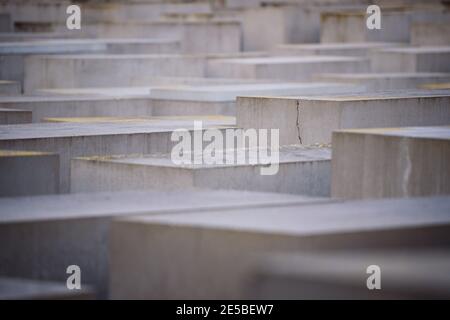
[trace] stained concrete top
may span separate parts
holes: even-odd
[[[50,59],[85,60],[129,60],[162,59],[189,59],[200,58],[193,55],[169,54],[100,54],[96,53],[90,54],[81,54],[75,54],[53,55],[40,55],[35,57]]]
[[[0,112],[3,113],[12,113],[16,112],[17,114],[17,112],[26,113],[31,113],[31,111],[30,111],[19,109],[5,108],[1,108],[0,106]]]
[[[71,96],[76,97],[81,95],[88,96],[98,96],[117,97],[121,98],[132,97],[150,97],[151,86],[138,86],[136,87],[112,87],[80,88],[66,88],[44,89],[37,89],[32,93],[36,95],[53,96],[57,95],[62,96]]]
[[[388,128],[384,128],[352,129],[338,130],[335,132],[344,133],[358,134],[371,135],[378,135],[394,137],[407,138],[431,139],[444,140],[450,142],[450,126],[430,126],[428,127],[410,127]]]
[[[424,46],[420,47],[408,47],[388,48],[378,50],[381,52],[386,52],[412,54],[417,54],[438,53],[450,53],[450,46]]]
[[[93,123],[38,123],[28,124],[6,125],[0,126],[0,141],[11,140],[49,138],[80,137],[85,136],[121,135],[122,134],[144,134],[165,132],[170,133],[177,129],[183,128],[189,130],[193,129],[194,123],[190,120],[175,121],[159,122],[154,124],[147,121],[137,122]],[[222,128],[222,126],[211,125],[204,123],[202,128]],[[230,126],[223,126],[225,128]]]
[[[167,191],[137,191],[94,193],[85,193],[35,196],[27,197],[0,198],[0,225],[13,222],[39,221],[82,218],[123,215],[153,214],[191,212],[215,209],[232,209],[250,207],[262,207],[273,206],[296,205],[315,202],[329,202],[330,198],[316,198],[286,194],[242,191],[202,190]]]
[[[435,83],[425,84],[421,86],[422,89],[439,90],[450,90],[450,82],[446,82],[448,83]]]
[[[86,297],[94,298],[92,289],[85,286],[79,290],[68,290],[66,286],[65,282],[54,282],[33,280],[16,278],[12,278],[0,277],[0,300],[13,300],[17,299],[21,300],[38,299],[67,299],[88,298]]]
[[[347,62],[368,61],[368,59],[359,57],[353,57],[331,56],[276,56],[274,57],[246,58],[228,59],[219,59],[212,61],[219,63],[245,64],[250,65],[280,64],[307,63],[337,62]]]
[[[234,164],[194,164],[196,158],[202,162],[202,154],[190,154],[192,164],[175,164],[171,158],[171,154],[128,155],[100,156],[82,157],[74,158],[79,160],[99,162],[105,162],[141,166],[151,166],[177,168],[191,169],[196,170],[212,168],[244,166],[263,165],[258,158],[258,153],[253,154],[247,150],[241,149],[242,154],[245,158],[245,163],[241,164],[237,162],[236,157],[231,158],[233,154],[236,154],[235,150],[217,151],[218,157],[222,157],[224,162],[229,155],[230,159],[234,159]],[[327,161],[331,161],[331,149],[327,147],[314,147],[292,146],[282,146],[279,151],[279,163],[293,163],[302,162]],[[257,164],[249,164],[252,160]],[[268,155],[272,154],[269,151]]]
[[[317,75],[318,78],[322,78],[349,79],[388,79],[392,78],[395,79],[400,78],[398,79],[409,78],[450,78],[450,73],[442,73],[420,72],[414,73],[321,73]]]
[[[137,99],[149,98],[147,93],[140,95],[131,94],[135,89],[128,89],[124,92],[121,92],[120,87],[116,92],[117,95],[101,94],[96,94],[92,92],[86,93],[85,95],[75,94],[76,91],[74,91],[74,95],[53,95],[31,96],[0,96],[0,104],[19,103],[49,102],[61,102],[84,101],[111,101]],[[111,91],[98,91],[101,92],[113,92],[112,88]],[[136,89],[136,91],[140,91],[140,89]],[[128,92],[130,95],[125,94]]]
[[[315,205],[307,205],[299,207],[294,206],[279,208],[273,208],[245,209],[228,212],[218,210],[186,215],[142,216],[130,217],[119,219],[128,223],[160,225],[212,230],[210,229],[226,230],[236,232],[264,233],[269,234],[279,234],[293,236],[311,236],[318,235],[395,229],[446,225],[450,225],[450,197],[438,197],[434,198],[420,198],[352,201]]]
[[[13,157],[20,157],[39,156],[43,156],[56,155],[56,153],[43,152],[33,151],[12,150],[4,150],[0,149],[0,158]]]
[[[283,44],[278,46],[278,48],[285,49],[299,49],[322,50],[348,49],[359,49],[382,48],[400,46],[405,45],[404,43],[384,42],[335,42],[337,43],[328,42],[326,43],[314,43],[292,44]]]

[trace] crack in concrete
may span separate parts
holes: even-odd
[[[301,143],[302,145],[302,138],[300,132],[300,102],[301,101],[297,100],[297,114],[296,123],[297,131],[300,145]]]

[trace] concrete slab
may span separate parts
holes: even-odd
[[[291,56],[280,56],[278,57],[246,58],[238,59],[219,59],[208,61],[207,75],[213,77],[257,78],[269,78],[283,80],[294,80],[301,81],[310,80],[312,74],[316,73],[331,72],[364,72],[369,70],[369,63],[367,59],[356,57],[315,56],[303,56],[299,57]]]
[[[109,270],[109,243],[111,219],[115,217],[142,214],[154,215],[202,212],[206,210],[218,209],[231,211],[246,208],[280,207],[313,203],[328,202],[328,199],[314,198],[281,194],[259,193],[240,191],[208,191],[200,190],[192,191],[185,190],[178,192],[163,192],[159,191],[79,194],[8,198],[0,198],[1,213],[0,218],[0,239],[2,246],[0,253],[0,274],[4,275],[44,280],[63,281],[67,279],[66,269],[68,265],[77,264],[82,270],[82,285],[93,285],[100,298],[106,298],[108,294]]]
[[[71,290],[67,289],[65,282],[56,282],[40,281],[16,278],[0,277],[0,300],[89,300],[94,299],[95,296],[91,289],[87,289],[83,288],[79,290]]]
[[[333,133],[332,188],[332,197],[352,198],[413,197],[446,194],[450,194],[450,171],[448,165],[450,161],[450,126],[442,127],[413,127],[374,129],[361,129],[337,131]]]
[[[53,153],[29,151],[0,150],[0,174],[1,178],[0,189],[0,197],[11,196],[37,195],[40,194],[51,194],[58,193],[59,189],[59,156]]]
[[[4,12],[0,13],[0,32],[12,32],[13,30],[13,24],[11,19],[11,15],[7,13],[2,13]]]
[[[154,76],[203,76],[205,72],[205,61],[200,57],[176,55],[107,55],[95,54],[87,55],[81,54],[79,55],[64,55],[30,56],[26,57],[25,62],[26,71],[24,83],[24,91],[29,92],[41,88],[71,88],[127,86],[139,86],[146,85]]]
[[[237,126],[244,129],[251,128],[278,128],[280,132],[280,145],[299,144],[308,145],[316,143],[331,143],[331,132],[338,129],[408,126],[421,126],[444,125],[449,124],[450,114],[449,102],[450,96],[449,91],[403,91],[379,92],[368,94],[364,94],[306,97],[237,97]]]
[[[450,72],[450,46],[442,46],[440,47],[422,47],[394,48],[377,50],[372,53],[371,63],[372,71],[377,72]]]
[[[118,219],[113,222],[111,237],[111,297],[115,299],[150,299],[154,298],[167,299],[230,299],[242,297],[242,280],[249,266],[262,254],[273,252],[291,252],[301,250],[309,250],[316,252],[323,250],[364,250],[385,249],[438,246],[447,248],[449,244],[450,212],[450,197],[423,199],[404,199],[335,203],[294,207],[238,210],[231,212],[211,211],[186,215],[141,216]]]
[[[441,83],[430,83],[424,84],[420,86],[421,89],[436,90],[450,90],[450,82],[445,82]]]
[[[368,56],[369,52],[376,49],[402,46],[406,45],[401,43],[377,42],[349,42],[345,43],[316,43],[286,44],[278,45],[274,51],[274,53],[279,55],[298,56],[296,55],[304,56],[321,55],[344,56]]]
[[[370,253],[345,251],[337,253],[331,253],[313,254],[309,253],[275,254],[262,258],[257,264],[248,279],[249,287],[247,298],[252,299],[284,300],[301,299],[408,299],[448,299],[450,295],[450,284],[447,275],[447,271],[450,267],[450,258],[447,251],[404,250],[400,251],[382,251]],[[381,290],[369,290],[366,285],[368,276],[367,269],[371,264],[379,267],[381,271]]]
[[[32,118],[32,114],[31,111],[24,110],[20,109],[0,108],[0,125],[11,124],[18,124],[31,123]]]
[[[450,46],[450,28],[447,21],[446,23],[438,22],[421,22],[413,23],[411,27],[411,44],[417,46]]]
[[[71,192],[88,192],[151,189],[159,189],[163,190],[200,188],[221,189],[231,189],[299,194],[314,196],[329,196],[329,179],[331,150],[327,148],[305,148],[292,146],[281,148],[279,152],[279,163],[263,163],[260,152],[253,153],[243,150],[238,153],[234,150],[224,152],[220,152],[216,155],[220,162],[209,164],[202,163],[202,155],[192,154],[190,164],[176,164],[171,160],[171,154],[141,155],[77,158],[71,160]],[[264,175],[264,168],[270,167],[274,170],[272,175]],[[241,162],[236,161],[237,155],[244,157]],[[229,158],[233,160],[228,163]]]
[[[60,192],[69,192],[70,159],[74,157],[96,155],[104,155],[137,153],[148,154],[158,152],[169,153],[175,144],[170,139],[173,130],[183,128],[192,131],[194,124],[191,120],[181,120],[179,121],[168,121],[164,123],[153,124],[149,122],[87,123],[46,123],[4,126],[0,126],[0,148],[10,150],[24,150],[54,152],[58,153],[60,157]],[[210,126],[205,122],[203,128],[223,128],[216,126]]]
[[[324,81],[342,83],[346,83],[364,86],[367,91],[380,91],[387,90],[410,89],[418,89],[416,88],[427,89],[421,86],[426,83],[433,83],[446,82],[450,81],[450,73],[436,73],[426,72],[404,73],[403,72],[397,73],[392,73],[350,73],[346,74],[332,73],[318,74],[313,76],[313,79],[319,81]],[[444,90],[448,88],[440,88]]]
[[[20,83],[16,81],[0,80],[0,96],[11,95],[20,95],[22,90],[21,89],[21,85]]]

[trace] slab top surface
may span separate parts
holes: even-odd
[[[450,126],[432,126],[428,127],[410,127],[388,128],[377,128],[359,129],[355,129],[337,130],[337,132],[358,134],[379,135],[406,138],[417,138],[432,139],[445,140],[450,141]]]

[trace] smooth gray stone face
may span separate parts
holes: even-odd
[[[279,207],[329,201],[325,198],[313,198],[281,194],[259,193],[240,191],[210,191],[204,190],[186,191],[174,192],[149,191],[145,192],[97,193],[9,198],[0,198],[1,213],[0,218],[0,275],[46,280],[63,281],[67,279],[66,269],[68,265],[77,264],[82,270],[82,286],[89,284],[94,286],[100,298],[108,297],[109,261],[109,254],[108,250],[111,218],[116,217],[143,214],[153,215],[181,213],[191,214],[207,210],[218,209],[231,211],[244,208]]]
[[[413,127],[370,129],[342,130],[333,133],[332,186],[332,196],[343,198],[373,198],[396,197],[415,197],[450,194],[450,126],[444,127]]]
[[[18,82],[14,81],[0,80],[0,96],[19,95],[21,94],[21,84]]]
[[[362,250],[368,252],[375,249],[396,249],[442,247],[448,248],[450,244],[450,197],[441,198],[399,199],[334,203],[280,208],[239,210],[231,212],[212,211],[186,215],[142,216],[124,218],[113,221],[111,243],[111,298],[144,299],[158,298],[162,299],[205,298],[214,299],[241,298],[244,277],[248,275],[248,268],[261,255],[273,252],[295,252],[301,250]]]
[[[0,108],[0,125],[22,124],[31,123],[32,121],[32,112],[30,111],[19,109]]]

